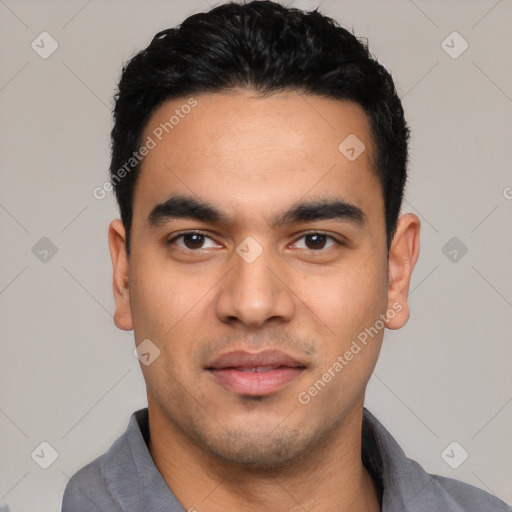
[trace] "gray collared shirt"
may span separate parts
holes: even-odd
[[[146,407],[132,414],[126,431],[112,446],[109,451],[82,468],[72,477],[65,490],[61,512],[187,512],[175,497],[155,465],[148,449],[149,434],[148,411]],[[382,495],[382,512],[511,512],[511,508],[495,497],[482,490],[455,480],[426,473],[419,464],[408,458],[392,436],[368,410],[364,408],[363,419],[362,456],[364,464],[380,484]]]

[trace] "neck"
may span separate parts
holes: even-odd
[[[361,448],[362,405],[350,412],[341,424],[329,434],[328,438],[305,457],[285,467],[273,468],[250,468],[228,462],[208,452],[171,426],[156,407],[149,405],[150,437],[149,449],[156,466],[173,493],[187,511],[214,512],[238,511],[273,512],[291,512],[307,510],[311,512],[380,512],[380,498],[375,483],[362,463]]]

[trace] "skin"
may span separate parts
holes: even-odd
[[[149,338],[161,352],[150,366],[141,365],[147,388],[151,440],[149,449],[159,471],[185,509],[204,511],[380,511],[379,491],[361,461],[361,426],[365,388],[378,359],[384,328],[306,405],[298,401],[298,394],[308,390],[363,331],[392,309],[396,313],[385,322],[388,329],[400,329],[408,320],[407,296],[412,271],[418,257],[420,221],[414,214],[401,216],[388,254],[386,243],[383,199],[380,184],[372,170],[373,145],[365,112],[354,103],[288,92],[264,98],[250,91],[196,95],[197,106],[148,154],[143,163],[134,194],[131,254],[127,257],[125,228],[119,219],[112,222],[108,233],[114,273],[115,323],[120,329],[133,330],[137,344]],[[277,348],[308,365],[301,375],[270,395],[257,398],[240,395],[218,384],[204,366],[216,356],[234,350],[259,351]],[[274,217],[298,201],[341,198],[364,211],[364,223],[333,219],[272,226]],[[191,219],[174,219],[150,227],[147,218],[154,207],[176,193],[209,202],[229,217],[229,223],[217,224]],[[144,138],[185,103],[186,99],[166,102],[152,114]],[[355,134],[367,147],[355,161],[349,161],[337,147],[350,134]],[[236,247],[250,235],[263,251],[251,264],[238,255]],[[186,230],[199,230],[207,235],[203,248],[190,248],[190,238],[166,242]],[[319,250],[305,235],[318,230],[346,243],[341,246],[328,238]]]

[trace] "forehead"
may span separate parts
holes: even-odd
[[[377,208],[382,202],[380,185],[373,171],[373,144],[367,118],[362,108],[354,103],[290,92],[264,97],[248,92],[233,94],[205,94],[168,101],[158,108],[151,117],[144,132],[143,141],[151,141],[152,148],[143,161],[135,192],[134,214],[146,215],[152,206],[173,194],[193,195],[242,215],[251,210],[257,212],[273,210],[284,202],[295,203],[302,197],[342,197],[360,207]]]

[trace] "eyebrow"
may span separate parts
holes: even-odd
[[[365,222],[366,216],[360,208],[341,199],[318,199],[310,201],[295,203],[272,219],[270,225],[274,228],[296,223],[326,220],[334,220],[353,223],[361,225]],[[230,224],[230,218],[214,206],[199,199],[189,196],[179,195],[171,197],[164,202],[157,205],[153,208],[147,219],[150,227],[156,227],[174,219],[190,219],[215,224]]]

